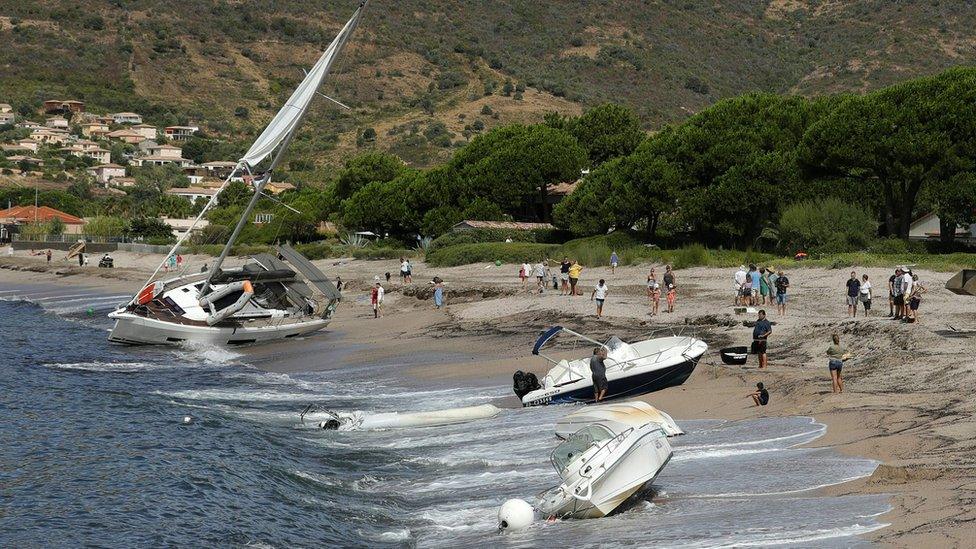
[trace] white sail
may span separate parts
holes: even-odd
[[[342,49],[355,27],[365,2],[360,7],[335,38],[285,104],[250,148],[241,160],[251,168],[255,167],[269,155],[297,128],[322,82],[327,75],[335,59]]]

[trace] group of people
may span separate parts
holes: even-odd
[[[177,271],[182,270],[184,259],[181,254],[170,254],[163,263],[163,268],[164,272],[168,272],[171,270]]]
[[[651,310],[650,315],[655,316],[659,313],[662,291],[666,292],[667,313],[673,313],[676,299],[676,278],[671,265],[665,265],[665,272],[660,282],[658,281],[655,267],[651,268],[646,280],[647,288],[647,292],[650,302]]]
[[[560,263],[560,270],[558,279],[549,267],[549,260],[540,261],[534,265],[528,262],[521,264],[518,275],[523,287],[528,289],[529,282],[534,280],[535,285],[534,291],[541,294],[551,282],[553,290],[558,289],[561,295],[582,295],[582,290],[577,287],[583,268],[578,261],[564,257]]]
[[[782,270],[777,271],[771,267],[758,267],[752,263],[747,271],[745,265],[741,265],[733,275],[734,285],[734,306],[741,306],[776,305],[777,312],[782,315],[786,313],[787,299],[787,293],[790,286],[789,279]]]
[[[919,281],[919,277],[907,267],[898,267],[889,279],[889,316],[894,320],[899,320],[909,323],[918,322],[918,310],[922,301],[922,297],[926,290],[925,286]]]

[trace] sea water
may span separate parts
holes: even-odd
[[[497,532],[499,504],[512,497],[531,498],[559,480],[549,464],[549,453],[556,445],[553,423],[572,408],[503,409],[495,418],[451,426],[371,432],[326,432],[302,423],[298,415],[309,402],[335,410],[373,412],[429,410],[493,402],[500,405],[510,398],[508,387],[423,386],[397,376],[396,362],[321,371],[339,352],[309,354],[286,375],[266,372],[254,366],[275,361],[274,347],[228,350],[216,348],[129,348],[108,344],[104,314],[123,298],[92,291],[37,287],[0,291],[0,546],[341,546],[345,547],[624,546],[717,547],[781,545],[843,547],[864,543],[858,536],[885,526],[877,517],[890,507],[884,495],[824,497],[816,488],[870,475],[878,463],[825,450],[799,447],[823,435],[825,427],[804,416],[741,421],[677,420],[688,434],[672,439],[675,456],[651,488],[609,518],[536,524],[522,532]],[[289,351],[331,337],[326,333],[306,341],[295,341]]]

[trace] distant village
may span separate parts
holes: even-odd
[[[236,162],[231,160],[206,162],[199,165],[184,156],[181,144],[201,130],[195,125],[157,127],[146,123],[138,112],[123,112],[100,114],[87,112],[82,100],[46,100],[37,115],[29,118],[43,119],[43,123],[18,115],[9,103],[0,103],[0,129],[20,129],[16,134],[27,136],[8,139],[0,145],[0,166],[6,179],[36,179],[43,176],[46,157],[56,156],[65,159],[73,157],[82,160],[75,172],[90,175],[90,183],[98,194],[126,195],[137,184],[132,169],[147,166],[177,166],[190,184],[186,187],[174,186],[165,190],[165,194],[185,199],[194,205],[209,200],[234,169]],[[34,204],[0,204],[0,241],[8,241],[18,227],[32,223],[48,223],[56,218],[63,226],[63,235],[84,235],[85,219],[48,207],[36,208]],[[189,219],[161,218],[172,228],[174,236],[180,236],[190,226]],[[265,187],[267,192],[277,194],[294,188],[290,183],[274,182]],[[121,158],[112,158],[112,149],[124,151]],[[198,228],[206,227],[202,221]]]

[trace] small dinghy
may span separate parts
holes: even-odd
[[[376,430],[449,425],[494,417],[500,410],[489,403],[476,406],[431,411],[404,413],[394,412],[378,413],[325,411],[316,411],[310,404],[301,415],[302,423],[311,422],[319,428],[327,430],[352,431],[357,430]]]
[[[621,432],[630,427],[638,427],[648,423],[655,423],[670,437],[684,434],[683,430],[676,424],[672,417],[644,401],[630,401],[607,404],[589,405],[569,414],[556,422],[555,429],[556,436],[565,440],[584,427],[596,423],[600,423],[611,426],[615,432]]]
[[[734,347],[723,348],[720,352],[722,363],[729,365],[743,365],[747,363],[749,349],[745,346],[736,346]]]

